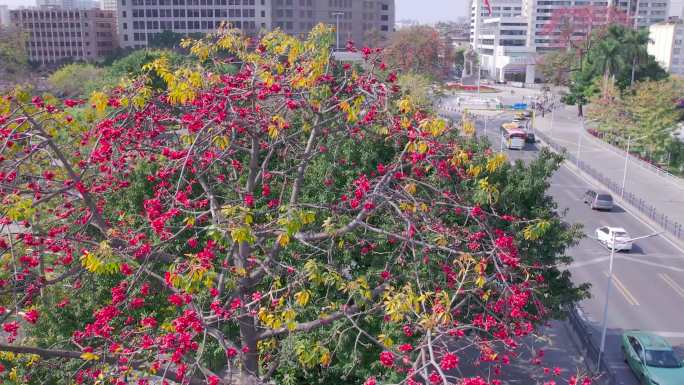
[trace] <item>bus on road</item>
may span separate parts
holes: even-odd
[[[506,142],[508,150],[509,149],[523,150],[527,136],[526,132],[519,128],[518,124],[514,122],[509,123],[505,123],[501,125],[501,131],[502,135]]]

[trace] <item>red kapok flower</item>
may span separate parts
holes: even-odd
[[[459,363],[459,357],[453,353],[449,352],[445,354],[444,355],[440,363],[440,367],[444,370],[449,370],[453,369],[457,367]]]
[[[383,351],[380,355],[379,357],[381,364],[387,367],[392,367],[394,363],[394,355],[392,352],[388,351]]]
[[[413,350],[413,346],[411,344],[407,343],[399,346],[399,351],[404,352],[409,352]]]
[[[40,315],[39,311],[35,309],[31,309],[24,314],[23,318],[28,322],[32,324],[36,323]]]
[[[246,194],[244,198],[244,204],[248,207],[253,207],[254,203],[254,198],[252,194]]]

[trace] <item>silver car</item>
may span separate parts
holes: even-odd
[[[612,196],[610,193],[602,191],[587,190],[585,194],[583,199],[585,204],[589,204],[592,209],[601,210],[612,210],[614,205]]]

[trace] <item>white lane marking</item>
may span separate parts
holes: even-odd
[[[603,257],[595,258],[587,261],[579,262],[574,262],[568,265],[567,266],[568,269],[573,269],[595,264],[606,261],[610,258],[605,256]]]
[[[678,267],[665,265],[654,262],[649,261],[632,257],[625,256],[621,256],[620,259],[628,260],[646,265],[657,267],[661,268],[678,272],[684,272],[684,268],[680,268]]]
[[[658,335],[665,338],[684,338],[684,332],[680,332],[662,331],[647,331],[647,332]]]
[[[622,260],[629,261],[646,265],[660,268],[677,272],[684,272],[684,268],[675,267],[633,257],[627,256],[622,256],[618,255],[613,258],[617,260]],[[578,262],[574,262],[568,265],[558,265],[559,268],[575,269],[583,267],[600,263],[608,260],[610,258],[607,256],[603,256],[595,258],[589,260]],[[604,253],[592,253],[595,255],[599,255]],[[676,257],[668,257],[671,258],[682,258],[678,256]]]
[[[673,280],[670,276],[665,273],[660,273],[659,275],[662,280],[675,291],[675,293],[679,295],[680,297],[684,298],[684,288],[683,288]]]
[[[654,232],[658,232],[658,230],[642,219],[637,215],[629,208],[624,205],[619,206],[634,218],[640,222],[649,229]],[[570,168],[567,164],[562,164],[565,168],[579,178],[585,180],[586,183],[597,188],[602,187],[595,183],[594,183],[584,176],[578,173],[574,170]],[[662,235],[656,236],[664,240],[677,250],[684,254],[684,249],[668,238]],[[684,259],[684,256],[681,257]]]

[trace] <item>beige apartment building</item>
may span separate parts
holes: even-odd
[[[322,22],[339,26],[339,38],[341,47],[345,45],[347,40],[353,40],[359,45],[370,43],[378,44],[387,40],[392,32],[394,23],[394,0],[116,0],[117,28],[120,46],[126,48],[142,48],[156,35],[166,30],[184,34],[213,32],[225,21],[251,35],[256,35],[260,32],[278,28],[290,34],[304,35],[317,23]]]
[[[669,73],[677,75],[684,76],[684,23],[679,19],[675,19],[671,21],[655,24],[650,26],[649,31],[650,40],[648,46],[648,53],[656,58],[656,59]]]
[[[28,37],[26,43],[29,60],[43,65],[63,62],[71,60],[76,61],[97,61],[113,53],[117,44],[115,15],[114,11],[107,11],[96,9],[83,10],[72,9],[26,8],[10,11],[10,23],[26,32]]]

